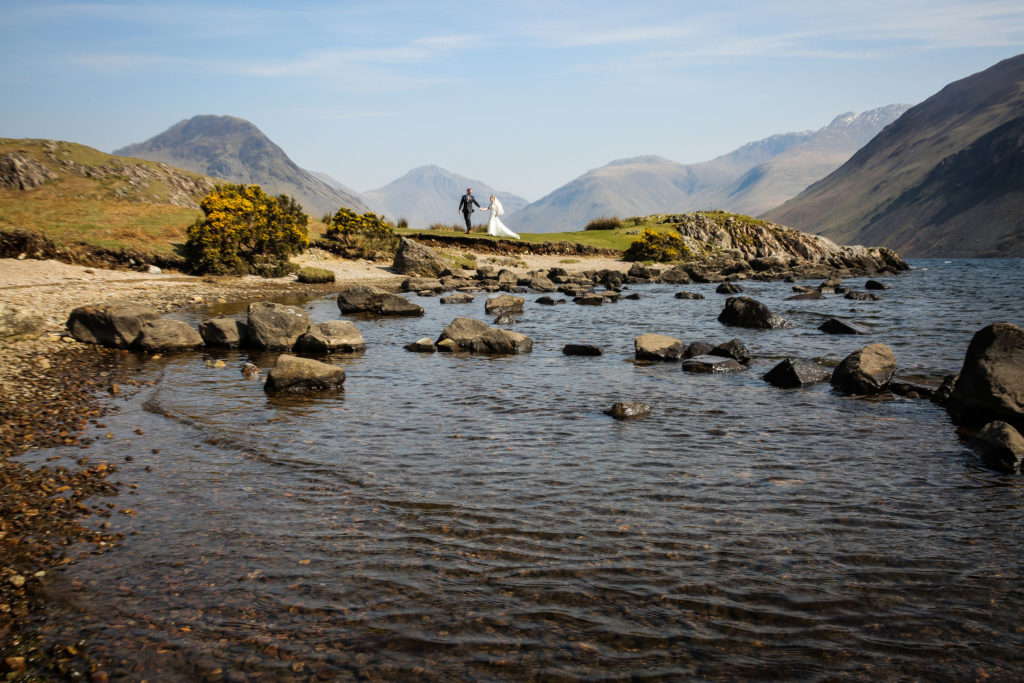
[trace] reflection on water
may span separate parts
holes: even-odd
[[[121,479],[139,484],[119,501],[138,513],[115,522],[131,535],[121,548],[67,567],[50,584],[63,636],[88,638],[114,677],[156,680],[424,679],[428,680],[849,678],[1008,679],[1020,672],[1024,491],[1020,479],[988,472],[964,449],[944,412],[926,401],[871,402],[835,396],[827,385],[792,391],[774,390],[759,377],[788,354],[833,364],[859,346],[880,340],[893,346],[903,374],[935,382],[958,369],[971,334],[989,321],[1024,323],[1022,264],[1015,261],[926,263],[890,282],[880,301],[785,301],[790,285],[750,282],[746,291],[795,323],[792,330],[754,331],[723,327],[715,320],[725,298],[700,284],[705,300],[676,300],[674,286],[636,286],[642,299],[599,307],[531,305],[515,329],[535,339],[533,354],[508,357],[407,353],[401,346],[422,336],[435,337],[457,314],[484,319],[482,294],[473,304],[441,306],[436,298],[418,298],[424,318],[356,321],[368,345],[365,354],[332,357],[348,374],[344,395],[314,399],[272,399],[237,370],[249,359],[268,369],[274,357],[237,352],[125,361],[131,374],[157,383],[131,397],[104,424],[116,437],[95,443],[88,456],[121,463]],[[756,357],[752,371],[728,376],[686,375],[677,364],[634,363],[631,340],[645,331],[719,343],[737,336]],[[619,400],[645,400],[655,411],[644,420],[617,423],[601,412]],[[868,337],[829,337],[815,328],[834,315],[870,326]],[[602,357],[563,357],[563,344],[586,341],[604,347]],[[339,317],[333,298],[306,305],[315,322]],[[212,355],[227,361],[226,370],[204,366]],[[39,451],[36,458],[82,452]]]

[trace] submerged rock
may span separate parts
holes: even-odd
[[[294,394],[342,391],[346,376],[343,368],[315,360],[282,354],[277,360],[276,365],[270,370],[264,388],[267,393],[285,393]]]
[[[650,406],[642,402],[617,402],[603,412],[608,415],[619,420],[642,418],[651,415],[651,410]]]
[[[582,343],[572,343],[564,345],[563,349],[563,355],[584,356],[599,356],[603,354],[603,350],[597,345]]]
[[[997,420],[987,424],[969,444],[974,449],[978,452],[983,462],[989,467],[998,471],[1006,473],[1024,474],[1024,437],[1010,424]]]
[[[818,327],[819,330],[829,334],[854,334],[861,335],[868,334],[869,330],[860,324],[835,318],[831,318],[823,323]]]
[[[876,343],[864,347],[850,354],[840,363],[832,374],[831,385],[844,394],[870,395],[885,391],[896,370],[895,357],[891,348],[884,344]]]
[[[701,300],[706,299],[704,295],[700,293],[691,292],[687,291],[680,291],[675,294],[675,299],[692,300]]]
[[[824,367],[814,363],[790,357],[784,360],[761,377],[774,386],[782,388],[796,388],[820,382],[829,378],[831,373]]]
[[[702,355],[686,359],[682,361],[681,369],[686,372],[699,373],[717,373],[736,372],[746,370],[746,366],[738,362],[734,359],[713,355]]]

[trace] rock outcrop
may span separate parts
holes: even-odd
[[[968,347],[962,369],[946,405],[947,409],[958,424],[976,428],[996,419],[1013,425],[1018,431],[1024,431],[1024,330],[1014,325],[1006,323],[998,323],[984,327],[974,335]]]
[[[850,354],[837,366],[832,375],[831,382],[832,386],[842,393],[860,395],[876,394],[885,391],[896,370],[895,357],[891,348],[884,344],[876,343],[864,347]]]
[[[343,368],[311,359],[282,354],[277,360],[275,367],[269,373],[264,388],[267,393],[276,394],[282,393],[293,394],[335,392],[342,390],[346,376]]]

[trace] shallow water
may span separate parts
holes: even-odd
[[[95,429],[101,437],[90,448],[35,451],[25,460],[62,456],[120,463],[119,480],[138,484],[116,500],[137,514],[110,520],[129,540],[104,555],[83,559],[49,578],[55,608],[47,618],[64,638],[86,638],[114,675],[153,680],[238,679],[607,680],[901,678],[956,680],[1020,675],[1024,480],[988,471],[966,450],[943,410],[922,400],[865,401],[838,396],[827,385],[778,391],[759,377],[788,354],[833,364],[860,346],[877,341],[892,345],[903,377],[934,382],[958,370],[971,335],[989,322],[1024,324],[1024,261],[918,261],[875,301],[783,301],[793,293],[785,283],[748,283],[745,291],[794,323],[793,329],[752,332],[716,322],[725,298],[707,284],[684,287],[707,295],[706,301],[675,300],[676,285],[634,286],[643,298],[600,307],[535,305],[530,294],[519,330],[535,340],[533,354],[507,357],[408,353],[401,346],[422,336],[434,338],[458,314],[485,320],[482,295],[465,307],[420,297],[424,318],[355,321],[368,344],[365,354],[330,357],[348,373],[344,395],[311,399],[272,399],[238,371],[247,359],[269,369],[275,356],[208,352],[149,360],[126,356],[124,370],[145,384]],[[678,363],[633,362],[633,338],[647,331],[717,343],[739,337],[756,358],[752,370],[734,376],[681,373]],[[644,420],[616,422],[601,412],[619,400],[645,400],[654,412]],[[815,328],[832,315],[870,326],[868,337],[830,336]],[[601,358],[564,357],[562,345],[585,340],[605,348]],[[305,304],[315,322],[339,318],[333,297]],[[228,368],[208,368],[210,358],[223,358]]]

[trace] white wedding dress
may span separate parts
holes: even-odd
[[[519,235],[515,233],[506,227],[499,218],[499,216],[505,214],[500,201],[495,198],[487,208],[490,212],[490,216],[487,228],[487,233],[492,236],[520,239]]]

